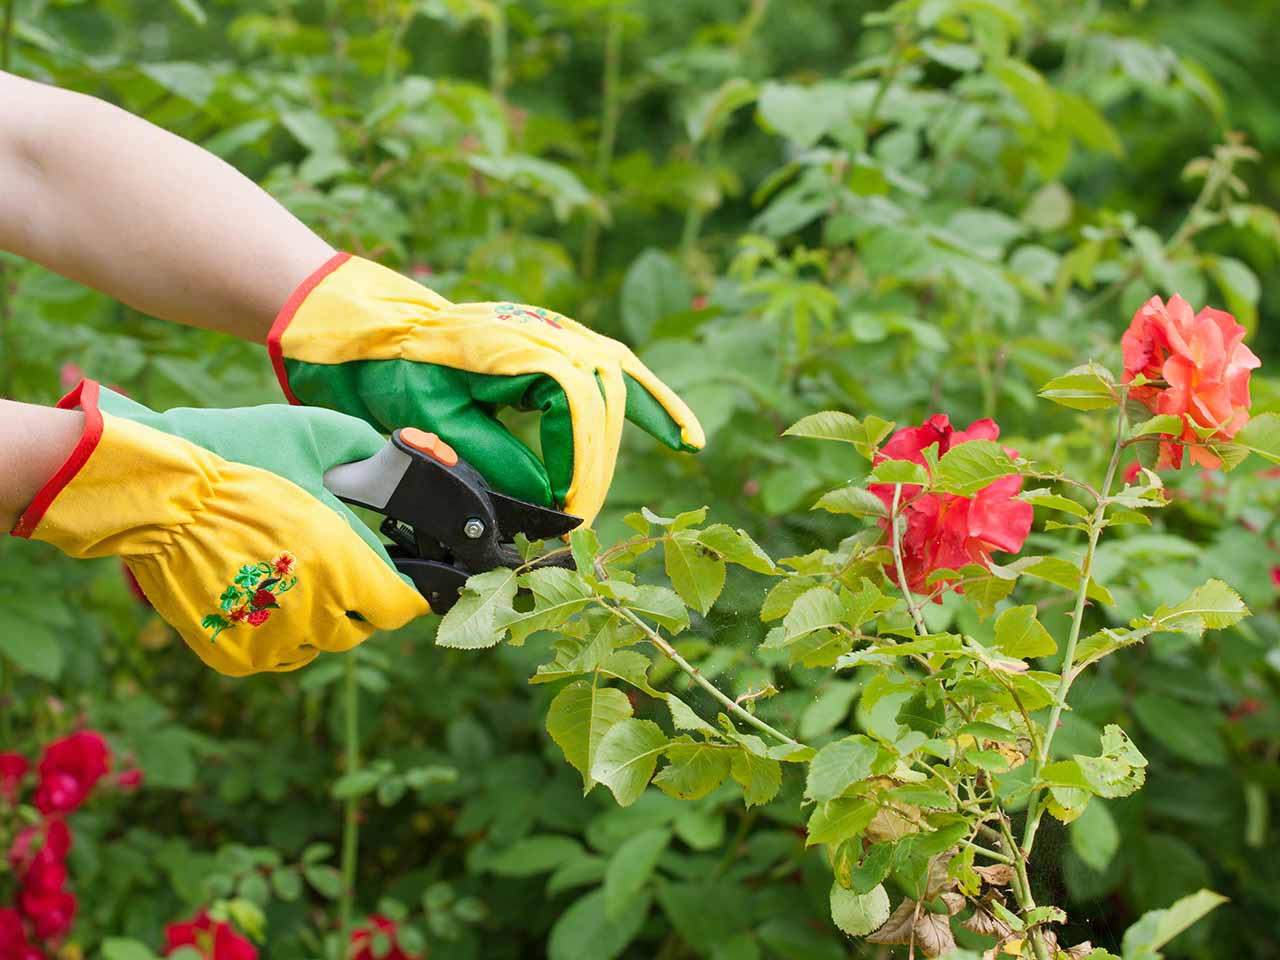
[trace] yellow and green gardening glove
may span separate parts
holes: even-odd
[[[25,511],[12,533],[49,542],[78,559],[116,555],[124,559],[156,610],[209,666],[227,675],[297,669],[324,651],[350,650],[377,629],[395,629],[429,610],[419,592],[398,575],[376,536],[322,485],[325,470],[377,454],[386,442],[370,425],[332,411],[279,405],[227,410],[175,409],[159,414],[92,381],[83,381],[58,406],[83,409],[86,428],[74,452]]]
[[[508,303],[454,304],[421,285],[370,261],[340,253],[314,272],[284,305],[268,337],[268,347],[281,385],[290,402],[326,407],[359,417],[386,431],[409,425],[441,435],[499,491],[541,505],[559,507],[590,522],[600,510],[611,482],[625,418],[631,420],[674,449],[693,451],[704,446],[704,434],[693,412],[625,346],[552,311]],[[493,416],[500,406],[541,411],[540,434],[544,463]]]

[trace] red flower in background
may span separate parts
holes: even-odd
[[[52,940],[65,936],[70,930],[73,924],[78,905],[75,896],[64,890],[43,892],[25,888],[19,895],[19,908],[31,924],[36,936],[45,940]]]
[[[350,960],[418,960],[415,956],[404,952],[399,946],[397,940],[397,924],[385,916],[375,914],[370,916],[371,926],[358,929],[351,934],[351,946],[357,949]],[[375,954],[373,947],[374,936],[379,933],[385,935],[390,942],[390,950],[384,954]]]
[[[34,803],[43,813],[70,812],[78,808],[95,785],[109,770],[111,759],[110,751],[102,735],[92,731],[81,731],[53,742],[46,747],[38,767],[40,779]]]
[[[0,753],[0,798],[12,803],[16,802],[21,782],[26,775],[29,769],[28,761],[22,755],[12,752]]]
[[[258,960],[258,949],[248,940],[237,933],[231,925],[211,919],[206,910],[201,910],[191,921],[167,925],[165,929],[165,957],[182,946],[194,946],[205,960]]]
[[[1122,339],[1125,383],[1141,374],[1149,379],[1166,381],[1167,386],[1139,386],[1129,393],[1155,413],[1181,416],[1185,425],[1179,440],[1199,442],[1193,426],[1215,429],[1212,439],[1229,440],[1248,420],[1250,371],[1260,366],[1260,360],[1243,342],[1246,331],[1231,314],[1207,307],[1194,315],[1187,301],[1176,295],[1166,304],[1155,296],[1138,310]],[[1161,442],[1159,467],[1181,468],[1184,447],[1179,443]],[[1190,462],[1214,469],[1222,464],[1216,456],[1201,446],[1189,446]]]
[[[903,564],[909,590],[925,593],[927,576],[939,569],[956,569],[975,562],[989,568],[993,551],[1016,552],[1021,548],[1030,530],[1034,512],[1031,505],[1015,499],[1023,484],[1019,475],[1000,478],[970,497],[953,494],[922,494],[918,485],[903,485],[899,508],[906,519],[902,545]],[[1000,428],[990,419],[977,420],[965,431],[954,430],[947,415],[935,415],[918,427],[910,427],[897,431],[877,454],[877,465],[885,460],[906,460],[926,466],[923,451],[936,443],[939,458],[957,445],[975,440],[998,440]],[[895,489],[892,484],[871,484],[869,488],[891,511]],[[896,581],[896,569],[887,569],[888,576]],[[888,519],[880,521],[881,529],[889,530]]]

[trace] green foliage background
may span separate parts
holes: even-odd
[[[211,149],[254,178],[335,245],[392,264],[455,299],[504,299],[550,305],[627,341],[698,410],[711,440],[704,455],[688,459],[630,436],[600,533],[606,543],[639,505],[670,514],[708,502],[714,519],[746,528],[775,556],[804,552],[850,532],[840,519],[806,511],[817,494],[865,469],[830,445],[777,439],[784,426],[819,408],[911,421],[946,411],[957,424],[992,415],[1022,453],[1098,473],[1104,453],[1082,421],[1034,402],[1047,377],[1085,358],[1118,367],[1118,337],[1137,305],[1154,293],[1230,308],[1255,334],[1255,411],[1280,409],[1280,389],[1265,376],[1279,358],[1277,265],[1280,123],[1270,82],[1278,21],[1260,0],[1110,3],[1069,0],[923,0],[893,5],[846,0],[450,0],[319,2],[8,0],[10,69],[109,99]],[[361,765],[344,770],[344,660],[330,657],[298,674],[228,682],[209,673],[128,593],[114,563],[74,563],[35,543],[0,544],[0,743],[32,748],[84,714],[144,767],[147,789],[80,815],[73,873],[83,908],[75,940],[93,951],[111,934],[158,944],[160,926],[215,898],[238,895],[265,907],[272,960],[321,956],[332,924],[342,797],[363,797],[358,907],[406,912],[440,958],[634,957],[801,960],[884,955],[841,939],[828,919],[828,870],[797,834],[799,783],[752,813],[723,792],[686,805],[653,791],[623,810],[601,789],[586,796],[542,726],[553,689],[525,681],[549,652],[542,638],[480,654],[434,648],[430,621],[373,640],[355,652]],[[1056,747],[1069,756],[1110,722],[1124,722],[1151,761],[1147,789],[1048,836],[1037,882],[1071,910],[1075,933],[1112,948],[1134,917],[1205,886],[1232,900],[1168,950],[1171,955],[1260,958],[1280,952],[1280,857],[1275,856],[1280,736],[1275,477],[1185,475],[1175,482],[1179,500],[1156,524],[1103,545],[1097,574],[1125,610],[1145,610],[1216,575],[1238,588],[1257,616],[1203,641],[1168,638],[1114,659],[1077,690]],[[23,400],[53,401],[66,362],[153,405],[269,403],[279,398],[262,348],[157,322],[11,257],[2,257],[0,387]],[[859,723],[858,678],[758,662],[760,585],[743,574],[679,648],[735,696],[772,681],[785,691],[760,705],[761,715],[813,738]],[[1263,161],[1225,155],[1183,177],[1184,167],[1226,141],[1237,130]],[[659,850],[635,846],[657,829],[675,838]],[[1040,611],[1050,628],[1066,621],[1061,604]]]

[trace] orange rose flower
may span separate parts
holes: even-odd
[[[1259,359],[1243,342],[1246,331],[1231,314],[1207,307],[1194,315],[1187,301],[1176,295],[1166,304],[1158,297],[1152,298],[1137,311],[1122,339],[1125,383],[1141,374],[1151,380],[1163,380],[1167,386],[1138,386],[1129,393],[1155,413],[1181,416],[1185,427],[1178,440],[1200,444],[1194,427],[1214,429],[1211,440],[1230,440],[1248,420],[1250,371],[1261,365]],[[1183,443],[1165,441],[1160,444],[1159,467],[1182,467]],[[1221,466],[1219,459],[1202,445],[1187,446],[1191,461],[1211,469]]]

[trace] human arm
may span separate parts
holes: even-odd
[[[0,524],[5,530],[12,529],[18,519],[48,480],[68,458],[84,430],[84,414],[77,410],[64,410],[0,399]]]
[[[280,306],[311,272],[334,253],[331,247],[245,176],[209,152],[101,100],[0,72],[0,225],[0,248],[34,261],[156,317],[263,342]]]

